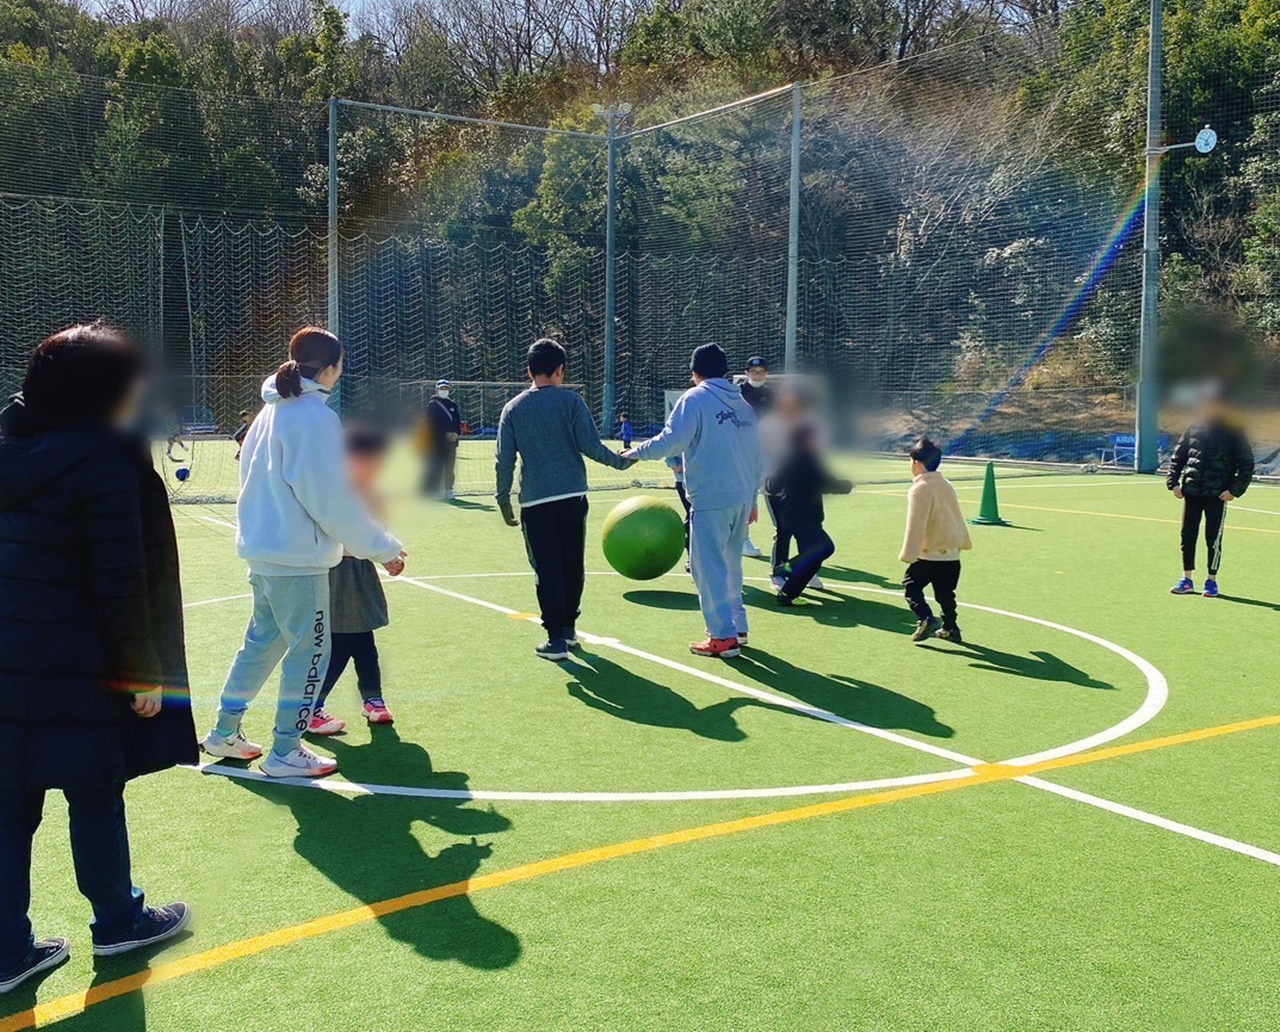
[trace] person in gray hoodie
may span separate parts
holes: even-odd
[[[755,411],[728,377],[728,360],[719,345],[712,343],[694,349],[690,367],[694,384],[674,406],[661,433],[622,453],[627,459],[662,459],[682,454],[686,491],[692,508],[690,534],[691,567],[709,637],[689,646],[695,655],[728,658],[738,655],[747,638],[748,624],[743,598],[742,548],[750,525],[756,519],[755,500],[763,469]]]

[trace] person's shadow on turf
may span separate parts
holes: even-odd
[[[701,708],[675,691],[640,676],[596,653],[578,653],[575,663],[564,668],[573,678],[567,686],[568,693],[589,707],[619,719],[648,726],[686,730],[704,738],[727,742],[743,742],[748,736],[737,723],[735,715],[738,710],[750,706],[768,706],[746,697],[735,697]]]
[[[794,606],[777,609],[778,614],[793,618],[807,619],[824,626],[841,627],[869,627],[898,634],[908,633],[916,620],[902,602],[890,602],[862,595],[850,596],[826,591],[820,601],[800,601]],[[763,607],[774,607],[773,595],[755,587],[748,587],[748,596],[750,601]]]
[[[825,676],[797,666],[758,648],[751,648],[732,666],[735,673],[748,676],[780,694],[788,695],[806,704],[870,727],[892,730],[906,730],[937,738],[953,738],[955,729],[940,721],[932,708],[921,702],[876,684],[843,675]]]
[[[895,581],[882,575],[847,567],[824,564],[819,571],[819,575],[823,581],[835,581],[853,584],[863,584],[885,589],[901,590],[901,579]]]
[[[1046,651],[1034,650],[1028,655],[1010,653],[966,641],[962,644],[945,647],[927,644],[920,647],[934,652],[976,660],[970,664],[973,669],[1002,673],[1031,680],[1068,683],[1095,690],[1116,690],[1113,684],[1091,677],[1087,672]]]
[[[298,824],[295,851],[342,891],[370,904],[444,886],[460,885],[472,878],[492,852],[491,844],[478,842],[476,837],[505,832],[512,822],[491,808],[477,809],[468,800],[376,795],[354,796],[294,786],[237,780],[238,784],[279,805],[288,806]],[[522,954],[517,934],[480,914],[463,889],[458,894],[378,918],[387,933],[431,960],[455,960],[475,969],[509,968]],[[468,775],[458,772],[433,772],[427,749],[401,740],[393,725],[373,727],[373,744],[356,747],[333,737],[327,743],[340,761],[342,771],[351,781],[466,790]],[[448,844],[433,856],[413,832],[420,821],[451,835],[469,837],[471,841]]]

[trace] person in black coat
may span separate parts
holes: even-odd
[[[425,413],[430,429],[431,448],[424,483],[424,492],[431,497],[454,498],[455,470],[460,437],[463,429],[460,408],[450,397],[452,389],[450,382],[441,378],[436,384],[436,392],[426,406]]]
[[[1183,504],[1181,532],[1182,579],[1171,589],[1174,594],[1195,593],[1194,574],[1198,536],[1203,522],[1207,556],[1207,576],[1202,594],[1211,598],[1219,596],[1218,573],[1221,565],[1223,532],[1228,503],[1243,495],[1251,483],[1255,467],[1252,447],[1242,428],[1233,422],[1221,396],[1216,392],[1207,396],[1200,418],[1186,429],[1175,450],[1166,480],[1167,487]]]
[[[793,559],[783,562],[774,569],[774,577],[782,581],[776,597],[780,605],[791,605],[835,551],[834,543],[823,527],[825,516],[823,496],[830,493],[847,494],[853,490],[853,482],[834,478],[823,464],[819,451],[818,432],[811,422],[803,420],[793,429],[790,446],[773,474],[766,479],[765,491],[772,499],[780,533],[794,537],[800,553]]]
[[[79,887],[93,907],[92,942],[97,955],[116,955],[174,936],[186,926],[190,914],[185,904],[149,908],[132,880],[123,795],[126,780],[198,759],[189,695],[176,541],[165,486],[152,467],[149,447],[119,429],[136,413],[143,372],[139,352],[122,332],[96,325],[72,327],[44,341],[30,359],[22,393],[0,415],[0,787],[0,993],[62,962],[70,952],[66,939],[35,940],[29,919],[31,850],[47,790],[62,790],[68,804],[72,856]]]

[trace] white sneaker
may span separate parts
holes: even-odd
[[[220,735],[216,729],[211,730],[201,744],[201,748],[205,753],[214,757],[251,760],[261,756],[263,751],[261,746],[248,740],[239,727],[231,736]]]
[[[763,553],[760,548],[753,543],[748,537],[743,543],[742,552],[743,556],[752,558],[761,557]]]
[[[335,759],[320,756],[304,746],[300,745],[284,756],[280,756],[273,751],[261,765],[261,772],[269,777],[281,778],[290,777],[313,778],[323,777],[334,773],[339,767]]]
[[[816,590],[825,590],[825,585],[819,576],[815,575],[809,581],[807,585],[808,588]]]
[[[448,500],[456,500],[456,494],[453,489],[448,489],[445,494],[445,498]]]
[[[785,578],[775,575],[770,578],[770,585],[774,591],[781,591],[786,582]]]

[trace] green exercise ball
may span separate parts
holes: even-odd
[[[635,580],[649,580],[662,576],[676,565],[684,551],[685,531],[683,519],[673,507],[657,498],[638,496],[619,503],[608,515],[604,524],[602,544],[606,560],[620,575]]]

